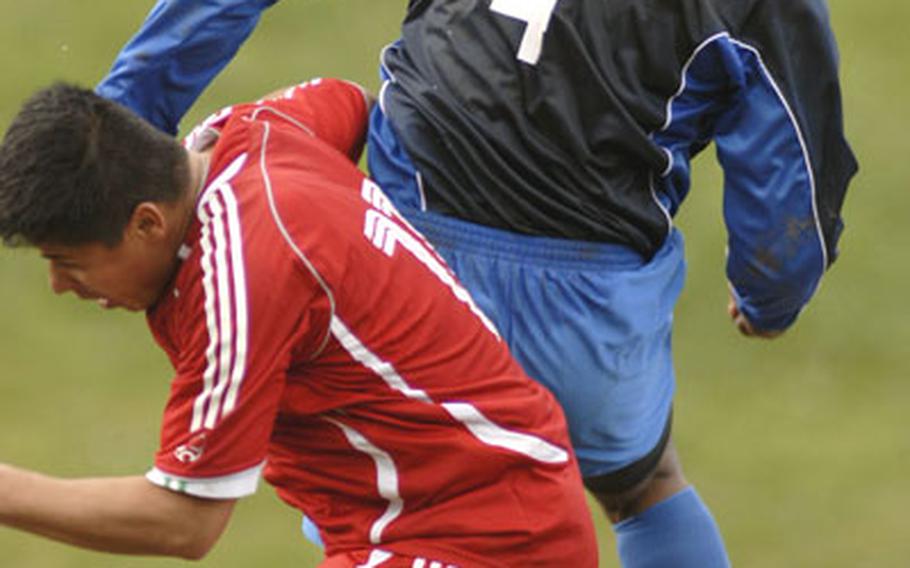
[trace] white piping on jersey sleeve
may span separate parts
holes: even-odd
[[[145,476],[150,482],[165,489],[198,497],[213,499],[237,499],[251,495],[256,492],[265,461],[251,468],[225,476],[202,478],[191,478],[174,475],[163,471],[157,468],[152,468]]]
[[[258,119],[259,115],[265,112],[271,113],[287,121],[300,129],[312,137],[316,138],[315,133],[307,126],[292,116],[286,113],[264,104],[262,107],[256,109],[251,115],[251,119],[254,120]],[[263,145],[263,156],[265,149]],[[267,140],[267,133],[265,137]]]
[[[665,132],[673,124],[673,104],[687,88],[687,77],[688,71],[698,54],[717,39],[726,33],[718,33],[705,40],[694,49],[680,71],[680,82],[676,91],[665,103],[665,120],[658,132]],[[654,182],[654,176],[653,171],[649,177],[649,188],[652,199],[665,216],[667,227],[666,237],[668,238],[674,227],[673,217],[668,209],[657,195]],[[668,177],[673,170],[675,159],[672,152],[668,148],[660,147],[667,159],[667,166],[659,175],[663,178]],[[653,141],[655,132],[650,134]]]
[[[190,431],[194,432],[202,428],[213,429],[218,421],[233,410],[241,383],[245,375],[248,344],[248,314],[246,280],[238,206],[229,182],[242,168],[246,155],[237,158],[204,192],[196,210],[202,225],[200,240],[202,252],[200,260],[203,274],[204,309],[209,341],[206,351],[206,367],[203,373],[203,390],[194,401]]]
[[[262,123],[264,129],[260,155],[260,169],[268,200],[271,214],[279,231],[282,235],[290,248],[303,263],[327,296],[330,306],[330,312],[334,318],[336,304],[333,292],[324,279],[309,259],[297,245],[294,241],[286,227],[276,205],[273,188],[268,172],[266,161],[266,151],[271,128],[268,122]],[[331,336],[330,329],[326,329],[323,340],[311,356],[315,358],[319,355],[328,343]],[[300,126],[307,132],[312,133],[304,127]],[[274,110],[264,108],[263,110]]]
[[[818,210],[817,190],[815,176],[808,148],[803,131],[790,104],[784,95],[782,90],[767,66],[761,53],[757,48],[736,39],[730,38],[731,43],[754,54],[760,66],[765,78],[771,86],[785,110],[797,137],[803,158],[803,164],[809,181],[812,211],[816,234],[820,247],[820,251],[822,260],[820,273],[823,275],[828,266],[828,252],[826,247],[824,234]]]

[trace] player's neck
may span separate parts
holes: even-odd
[[[188,181],[181,194],[181,198],[176,213],[179,217],[177,224],[179,230],[176,236],[176,246],[179,247],[187,237],[187,232],[193,220],[198,199],[204,189],[209,170],[210,152],[199,152],[188,150],[187,157],[189,173]]]
[[[188,157],[190,176],[189,186],[185,190],[186,201],[194,207],[196,202],[204,187],[209,171],[209,167],[211,152],[210,150],[200,152],[188,150]]]

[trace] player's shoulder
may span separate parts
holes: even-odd
[[[228,106],[222,108],[216,112],[211,114],[201,122],[194,126],[184,138],[183,143],[184,147],[190,150],[197,151],[202,151],[211,146],[219,137],[222,130],[234,111],[235,106]]]

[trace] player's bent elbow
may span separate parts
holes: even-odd
[[[161,532],[156,540],[162,548],[161,554],[191,560],[199,560],[205,557],[215,545],[226,527],[232,513],[235,500],[220,500],[206,499],[184,495],[171,494],[172,506],[167,513],[168,521],[161,526]]]
[[[181,557],[188,560],[201,560],[212,550],[220,538],[229,520],[234,501],[230,501],[227,508],[220,509],[217,513],[211,514],[203,521],[190,528],[190,534],[181,548]]]
[[[221,531],[207,531],[190,528],[179,532],[176,531],[160,539],[159,542],[162,547],[161,553],[165,556],[174,557],[192,561],[199,561],[206,557],[219,539]]]
[[[214,546],[215,542],[214,541],[209,543],[194,543],[191,545],[184,548],[179,555],[175,555],[185,560],[192,561],[200,561],[205,558]]]

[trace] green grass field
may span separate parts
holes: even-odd
[[[720,521],[735,566],[845,568],[910,566],[910,438],[903,413],[910,403],[910,364],[904,354],[910,341],[910,311],[902,303],[910,282],[910,234],[905,225],[910,207],[910,145],[907,141],[910,91],[910,4],[896,0],[830,0],[831,12],[840,43],[847,133],[863,167],[846,200],[842,255],[795,328],[774,343],[740,338],[727,320],[720,176],[709,151],[698,163],[692,193],[679,221],[688,238],[690,276],[677,313],[675,343],[679,381],[675,437],[688,473]],[[48,289],[44,267],[32,250],[0,251],[0,460],[64,476],[136,474],[146,471],[156,446],[158,423],[170,376],[166,360],[153,344],[141,316],[106,312],[70,297],[54,297]],[[187,125],[223,104],[255,97],[286,84],[316,76],[341,76],[375,88],[378,48],[395,38],[404,0],[299,0],[284,2],[272,10],[234,64],[215,83],[188,117]],[[103,76],[118,49],[139,24],[152,2],[32,0],[8,3],[0,27],[0,128],[4,129],[22,101],[34,89],[61,78],[92,85]],[[258,495],[241,503],[224,538],[200,567],[315,566],[320,555],[298,535],[298,516],[263,485]],[[175,560],[122,558],[80,551],[0,528],[0,566],[14,568],[168,568],[185,564]],[[598,514],[603,539],[602,567],[616,567],[611,535]]]

